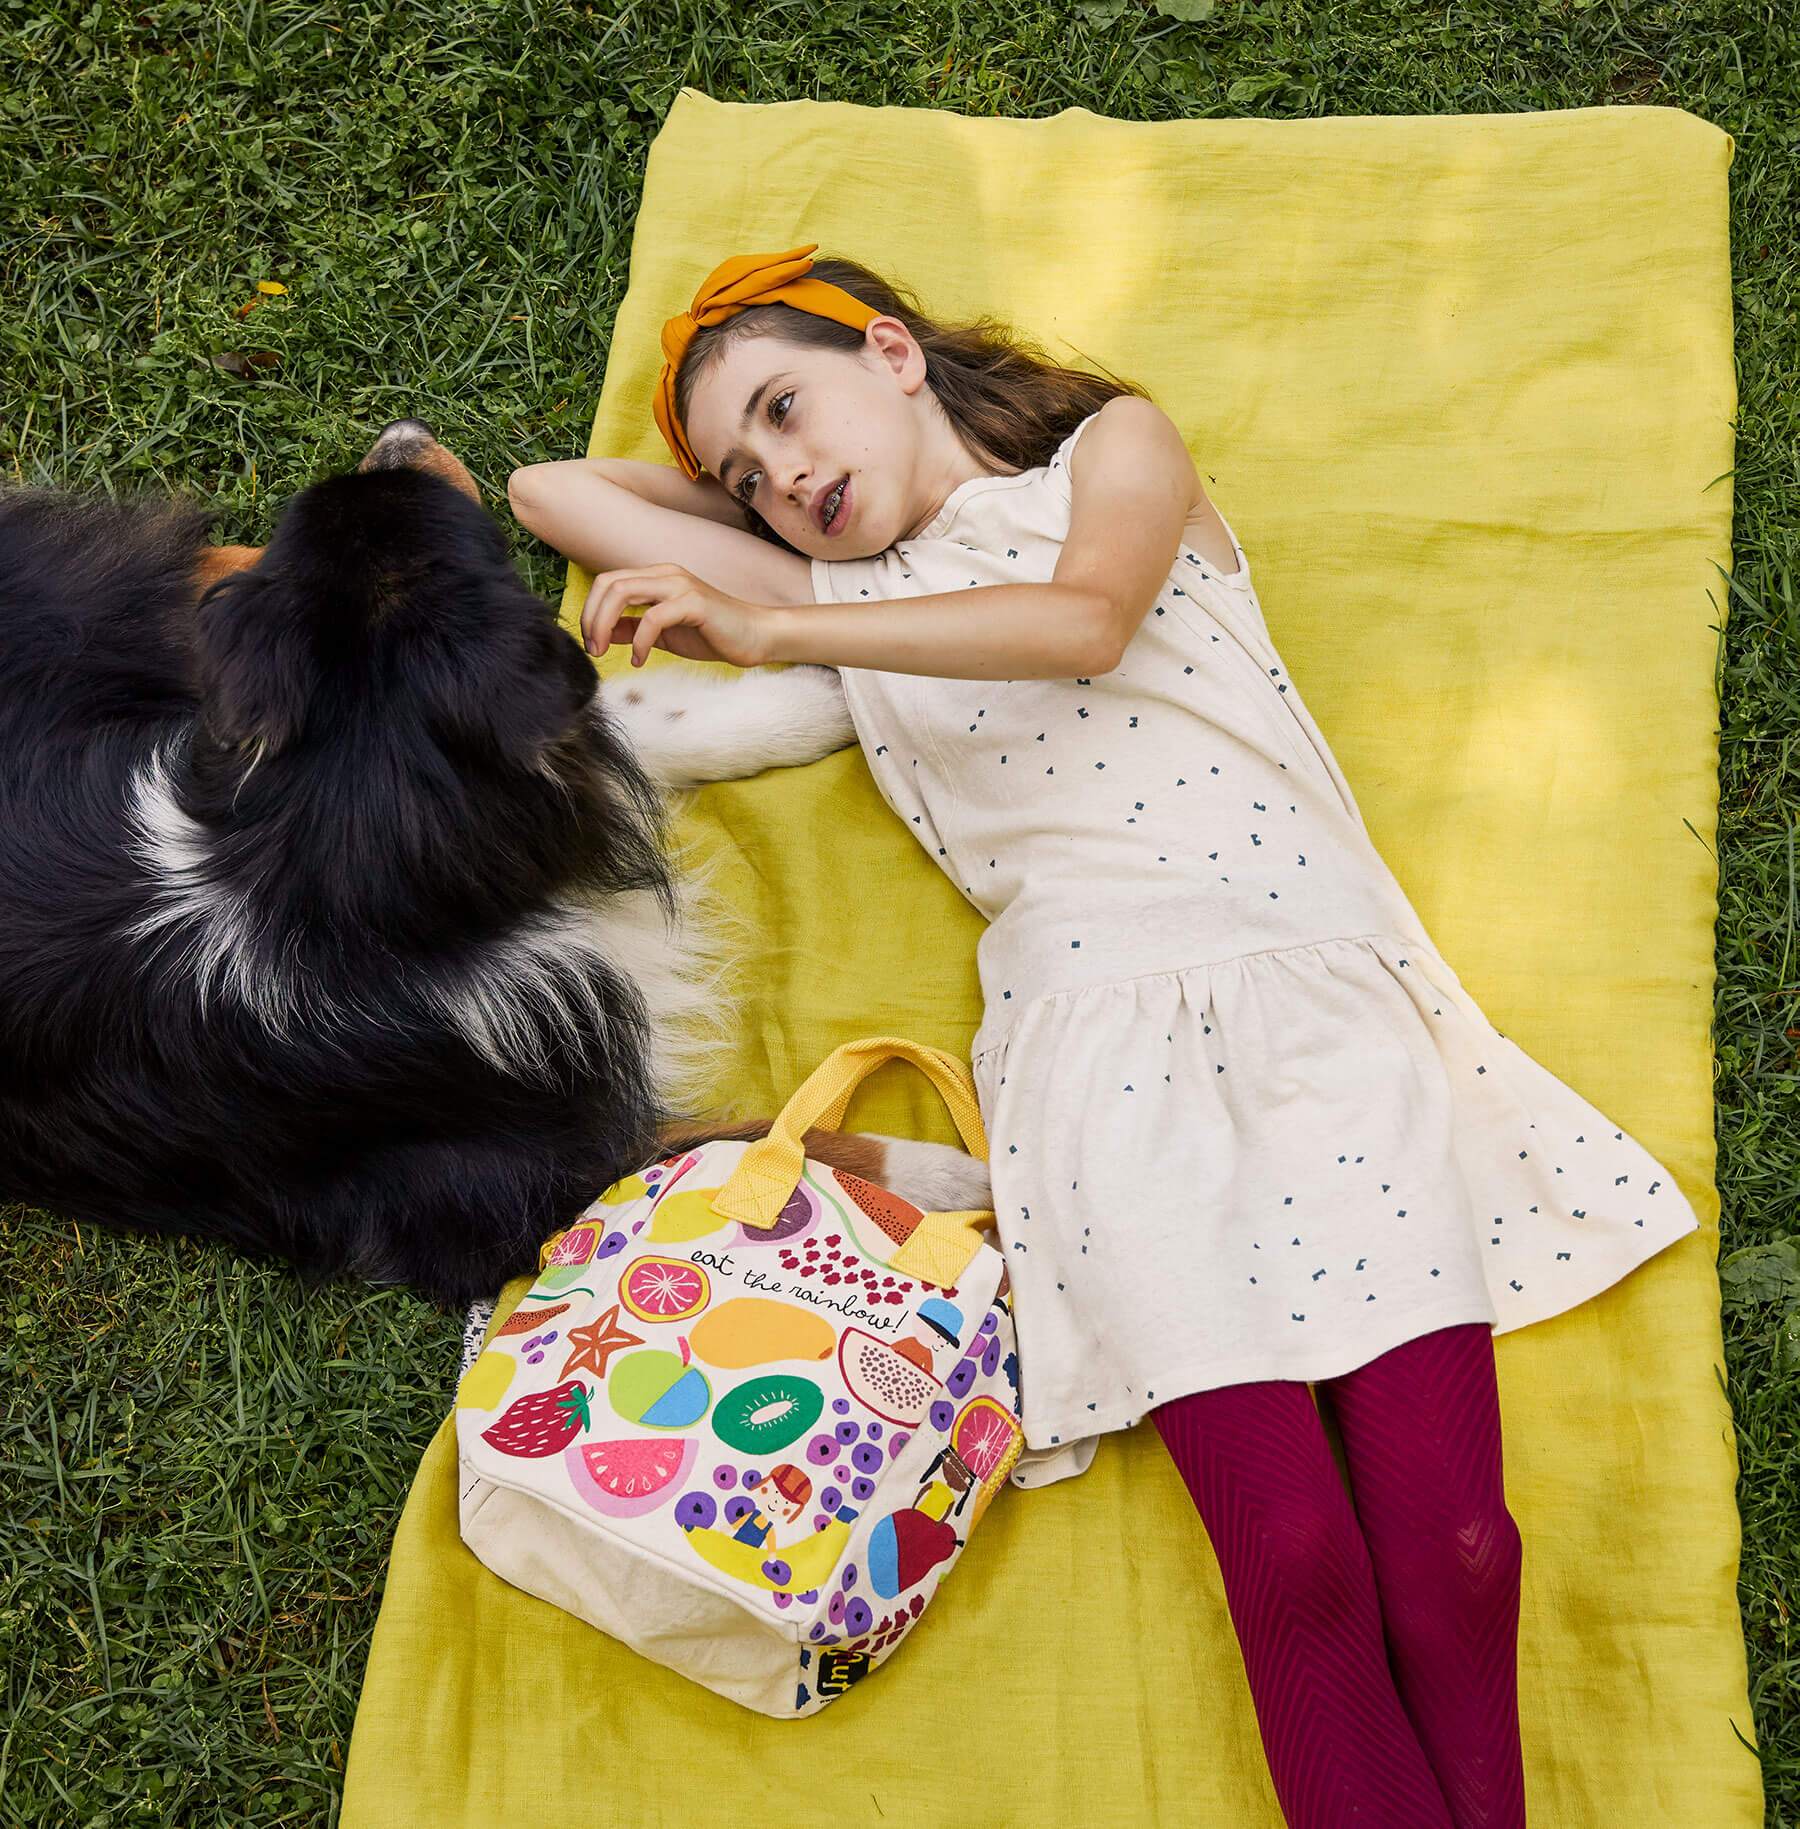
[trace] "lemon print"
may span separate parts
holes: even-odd
[[[645,1237],[660,1243],[677,1243],[690,1241],[718,1231],[728,1223],[712,1210],[712,1202],[720,1191],[718,1186],[697,1188],[683,1187],[665,1196],[655,1208]]]
[[[496,1408],[512,1382],[516,1363],[506,1354],[488,1349],[479,1355],[459,1384],[456,1397],[457,1406],[485,1410]]]
[[[649,1186],[642,1175],[634,1173],[620,1180],[602,1194],[588,1211],[591,1215],[594,1207],[626,1205],[643,1198],[650,1192]]]

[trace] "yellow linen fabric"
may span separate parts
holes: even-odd
[[[1497,1026],[1657,1154],[1701,1213],[1703,1227],[1588,1304],[1497,1341],[1509,1502],[1525,1540],[1519,1683],[1530,1818],[1542,1824],[1747,1829],[1763,1819],[1737,1599],[1736,1447],[1722,1386],[1709,1030],[1714,972],[1717,647],[1729,560],[1734,399],[1727,241],[1728,135],[1682,111],[1632,107],[1482,116],[1122,124],[1076,108],[1035,122],[831,103],[727,104],[684,89],[654,143],[590,452],[663,459],[650,409],[663,322],[728,251],[810,241],[890,270],[947,319],[996,312],[1066,359],[1090,356],[1146,386],[1183,429],[1211,491],[1247,548],[1274,638],[1360,800],[1371,833],[1447,958]],[[348,1829],[597,1821],[691,1829],[769,1821],[903,1825],[1279,1825],[1238,1649],[1205,1532],[1151,1425],[1106,1438],[1089,1473],[1036,1492],[1007,1491],[894,1662],[812,1721],[756,1718],[491,1577],[458,1539],[452,1424],[428,1448],[398,1530],[346,1778]],[[855,748],[807,768],[702,790],[683,825],[765,941],[742,965],[743,1046],[720,1098],[769,1115],[838,1042],[886,1032],[963,1053],[977,1027],[976,916],[886,807]],[[889,1064],[858,1089],[845,1123],[953,1141],[948,1112],[921,1075]],[[588,580],[572,573],[564,608],[571,628]]]

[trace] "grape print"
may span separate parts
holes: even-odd
[[[674,1512],[675,1521],[684,1529],[711,1528],[717,1515],[717,1504],[711,1495],[701,1490],[683,1495],[677,1502]]]

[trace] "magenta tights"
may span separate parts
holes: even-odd
[[[1490,1326],[1477,1323],[1441,1329],[1404,1343],[1351,1372],[1320,1382],[1335,1412],[1353,1495],[1347,1494],[1307,1384],[1278,1380],[1194,1392],[1149,1412],[1196,1504],[1218,1560],[1277,1797],[1290,1828],[1510,1829],[1525,1822],[1516,1668],[1522,1543],[1504,1499],[1499,1411]]]

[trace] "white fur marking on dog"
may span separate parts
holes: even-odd
[[[604,966],[638,991],[646,1010],[649,1078],[673,1109],[688,1110],[704,1099],[720,1055],[730,1051],[733,1007],[720,982],[734,953],[740,958],[748,939],[729,906],[707,890],[711,870],[696,867],[676,878],[679,918],[673,928],[650,890],[623,892],[592,908],[571,905],[522,923],[488,952],[474,972],[421,984],[419,993],[500,1071],[554,1077],[559,1057],[614,1059],[613,1041],[594,968]],[[148,910],[125,930],[132,940],[176,948],[204,1009],[213,996],[228,994],[273,1032],[283,1034],[299,1018],[324,1026],[350,1010],[271,951],[248,889],[235,891],[216,880],[213,837],[178,805],[165,757],[158,752],[134,779],[128,805],[133,851],[150,877]]]
[[[456,1382],[460,1382],[474,1364],[482,1349],[482,1340],[497,1302],[491,1298],[474,1301],[465,1312],[463,1330],[461,1356]]]
[[[234,893],[212,877],[209,834],[177,804],[162,753],[156,751],[133,781],[126,810],[137,835],[130,847],[152,876],[152,907],[126,930],[128,938],[160,942],[173,940],[182,946],[202,1009],[223,988],[273,1030],[282,1031],[296,1014],[292,978],[276,969],[256,969],[253,954],[257,938],[248,891]]]
[[[679,847],[670,859],[678,912],[673,924],[651,890],[628,891],[524,921],[471,972],[419,985],[419,993],[500,1070],[554,1077],[560,1059],[615,1055],[594,971],[602,963],[638,992],[645,1010],[648,1077],[664,1109],[695,1115],[709,1107],[740,1040],[738,997],[726,980],[761,938],[712,882],[727,853],[705,859]],[[271,936],[250,887],[235,891],[218,880],[214,837],[178,805],[165,756],[158,752],[135,777],[128,797],[133,849],[150,878],[148,910],[126,929],[130,939],[178,948],[202,1003],[223,991],[277,1034],[302,1019],[320,1030],[342,1020],[353,1008],[296,970],[285,954],[299,935]],[[796,666],[728,681],[667,668],[594,706],[593,715],[619,724],[662,793],[811,761],[855,742],[838,674],[826,667]],[[667,739],[672,722],[686,727],[680,746]],[[700,710],[698,718],[670,720],[675,708]],[[621,717],[619,698],[635,709]]]

